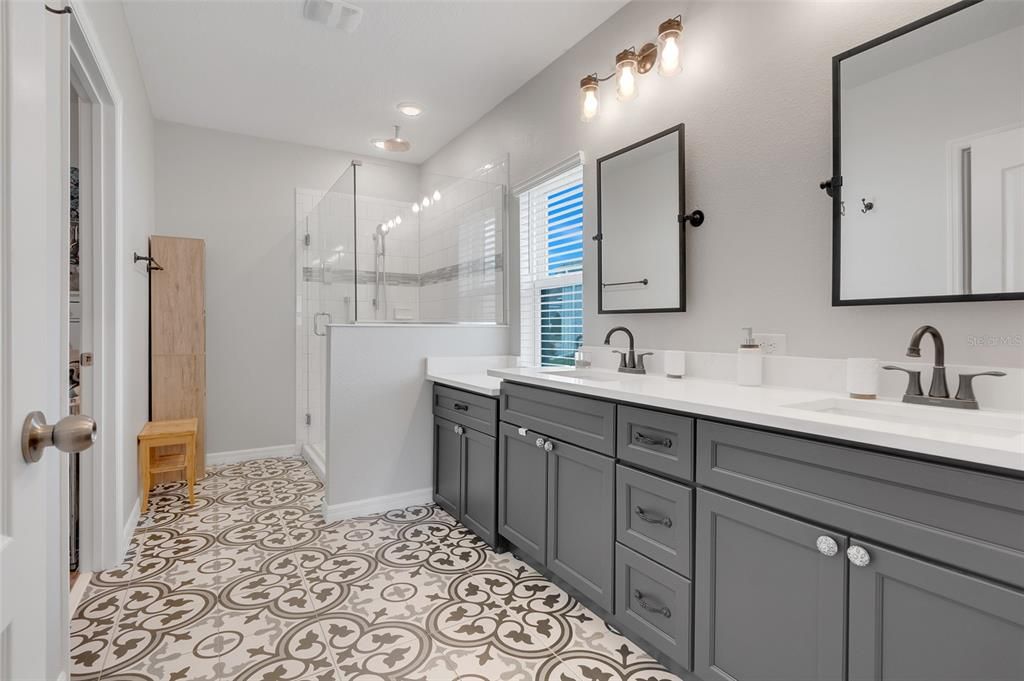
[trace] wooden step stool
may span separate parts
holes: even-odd
[[[147,422],[138,436],[139,469],[142,486],[141,510],[144,514],[148,508],[148,498],[152,483],[152,475],[162,473],[184,471],[188,487],[190,503],[194,504],[196,437],[198,426],[198,418]],[[179,445],[184,446],[184,455],[154,455],[155,448]]]

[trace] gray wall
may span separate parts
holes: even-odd
[[[161,122],[156,124],[156,234],[201,238],[206,242],[207,359],[207,452],[219,452],[295,443],[295,309],[295,187],[327,190],[353,159],[352,154]],[[416,167],[397,163],[397,176],[407,175],[409,195],[416,194]]]
[[[1024,367],[1024,302],[1006,302],[831,308],[831,203],[817,185],[831,173],[830,59],[833,55],[936,10],[948,2],[632,2],[425,163],[424,172],[457,175],[509,151],[513,184],[557,163],[578,148],[585,151],[585,232],[596,233],[595,158],[682,121],[686,124],[687,205],[707,212],[705,226],[688,232],[688,312],[670,315],[596,315],[596,246],[585,238],[585,333],[587,344],[596,344],[612,324],[629,324],[644,347],[728,351],[738,346],[741,326],[787,333],[789,354],[832,357],[889,356],[903,349],[913,328],[926,321],[945,333],[950,362]],[[623,105],[615,100],[611,82],[602,86],[600,117],[588,124],[579,122],[578,79],[592,71],[608,72],[618,49],[652,37],[660,21],[683,11],[682,73],[670,80],[651,74],[641,78],[639,99]]]
[[[328,341],[328,410],[326,463],[327,471],[327,506],[362,502],[392,495],[423,492],[422,501],[429,500],[432,460],[432,384],[424,379],[427,357],[508,355],[508,328],[498,326],[408,325],[347,326],[331,326]]]

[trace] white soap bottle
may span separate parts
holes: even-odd
[[[744,327],[746,337],[738,349],[737,364],[737,383],[742,386],[760,386],[762,382],[763,357],[760,345],[754,340],[751,327]]]

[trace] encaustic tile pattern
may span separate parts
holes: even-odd
[[[213,467],[198,486],[195,506],[190,506],[182,483],[165,484],[153,492],[149,513],[142,517],[123,565],[92,576],[71,623],[72,677],[75,681],[453,681],[679,681],[654,660],[614,631],[592,612],[511,554],[497,554],[435,505],[418,506],[327,524],[321,513],[323,486],[301,458],[277,458]]]

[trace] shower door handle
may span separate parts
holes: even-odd
[[[331,317],[330,313],[321,312],[314,314],[313,319],[313,331],[314,335],[323,337],[327,335],[325,328],[323,332],[318,332],[317,322],[319,318],[323,317],[327,317],[327,323],[330,324],[331,322]]]

